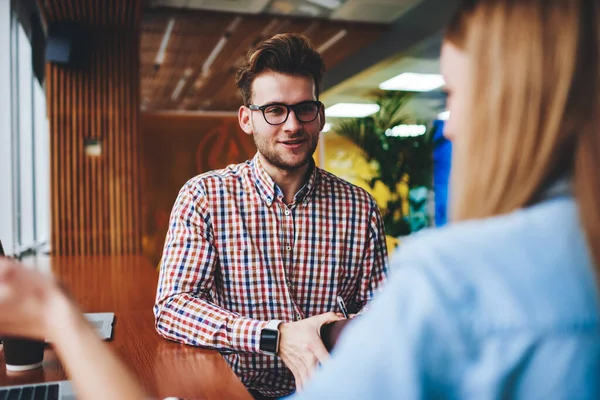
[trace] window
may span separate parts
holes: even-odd
[[[0,239],[3,243],[7,254],[19,256],[28,252],[35,252],[48,247],[50,234],[49,155],[49,132],[46,117],[46,101],[43,89],[33,74],[32,49],[29,38],[18,20],[17,13],[10,6],[11,2],[0,1],[0,52],[11,56],[0,59],[0,87],[6,88],[11,96],[0,96]]]

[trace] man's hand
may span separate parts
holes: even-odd
[[[304,386],[308,381],[319,362],[322,363],[330,356],[325,348],[319,335],[319,332],[322,325],[342,319],[333,312],[330,312],[325,314],[314,316],[301,321],[289,323],[283,323],[279,328],[280,334],[279,355],[286,365],[291,371],[295,378],[297,390],[301,391]]]

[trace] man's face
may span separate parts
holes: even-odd
[[[262,157],[262,161],[281,170],[295,170],[307,164],[316,150],[320,133],[325,123],[323,107],[319,108],[317,117],[312,122],[301,122],[295,112],[291,110],[286,121],[278,125],[269,124],[263,116],[263,112],[259,110],[251,110],[245,106],[241,106],[239,112],[239,123],[245,133],[253,136],[258,151]],[[303,102],[316,100],[315,86],[312,78],[304,76],[288,75],[275,72],[266,72],[257,76],[253,82],[251,104],[261,106],[273,103],[279,103],[289,105],[295,105]],[[304,121],[308,118],[300,116]]]

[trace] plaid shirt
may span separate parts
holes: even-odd
[[[295,389],[294,377],[280,358],[260,352],[259,345],[261,331],[269,320],[277,319],[290,322],[337,310],[336,295],[342,296],[349,308],[357,311],[366,305],[385,278],[387,271],[387,253],[383,226],[379,210],[374,199],[366,192],[314,166],[308,180],[289,205],[284,202],[283,194],[260,164],[256,155],[251,161],[200,175],[188,181],[181,190],[172,211],[160,271],[160,277],[155,307],[156,329],[164,337],[187,344],[219,350],[246,386],[271,396],[287,395]]]

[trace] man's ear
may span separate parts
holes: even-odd
[[[239,110],[238,111],[238,121],[241,128],[247,135],[252,135],[253,131],[251,124],[251,110],[244,106],[240,106]]]
[[[323,104],[321,104],[319,112],[320,118],[320,129],[319,131],[320,133],[323,129],[326,122],[325,115],[325,108]]]

